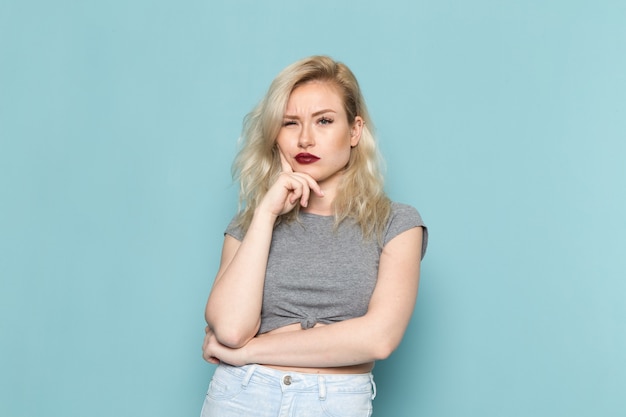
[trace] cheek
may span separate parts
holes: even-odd
[[[351,147],[349,146],[343,146],[339,148],[337,148],[334,152],[334,156],[333,158],[338,166],[344,166],[349,162],[351,155]]]
[[[292,145],[296,142],[298,138],[297,133],[293,130],[285,129],[281,129],[277,135],[275,141],[276,144],[284,149],[285,148]]]
[[[275,140],[274,142],[274,146],[277,146],[280,150],[284,150],[286,146],[287,142],[287,141],[284,134],[280,134],[279,132],[279,134]]]

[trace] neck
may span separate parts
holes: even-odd
[[[335,199],[337,191],[337,181],[325,181],[318,183],[324,193],[324,197],[318,197],[315,193],[311,192],[309,199],[308,205],[306,208],[302,208],[301,211],[308,213],[320,215],[334,215],[333,207],[333,203]]]
[[[334,215],[333,207],[333,203],[337,194],[337,190],[343,174],[343,171],[339,171],[333,175],[318,182],[318,184],[324,193],[324,197],[320,197],[311,191],[307,208],[301,208],[302,212],[320,215]]]
[[[334,198],[327,195],[326,190],[324,197],[313,196],[313,195],[309,198],[309,202],[307,207],[301,208],[301,212],[327,216],[334,215],[333,211],[332,204]]]

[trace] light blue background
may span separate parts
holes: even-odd
[[[374,369],[379,387],[375,416],[511,416],[626,416],[626,198],[626,3],[620,0],[526,1],[251,1],[73,1],[0,0],[0,415],[9,417],[54,416],[197,416],[213,367],[200,360],[204,303],[217,267],[223,229],[236,207],[236,190],[230,180],[230,167],[243,116],[260,99],[274,75],[288,63],[310,54],[327,53],[351,66],[363,86],[388,164],[388,191],[393,198],[417,206],[430,227],[431,237],[414,318],[399,351]]]

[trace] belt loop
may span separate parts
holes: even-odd
[[[372,386],[372,394],[371,399],[374,400],[377,394],[377,389],[375,381],[372,373],[370,373],[370,378]]]
[[[246,388],[253,374],[256,369],[256,365],[249,365],[248,369],[243,379],[242,383],[242,387]]]
[[[326,398],[326,388],[324,376],[318,375],[318,381],[319,399],[321,400],[325,400]]]

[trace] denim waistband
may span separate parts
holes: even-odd
[[[220,364],[217,369],[240,378],[243,388],[252,383],[264,384],[279,387],[284,392],[292,391],[307,392],[318,392],[320,399],[324,399],[329,392],[346,393],[370,392],[372,401],[376,395],[376,386],[371,372],[362,374],[339,374],[325,373],[321,374],[286,371],[255,364],[237,367],[225,364]]]

